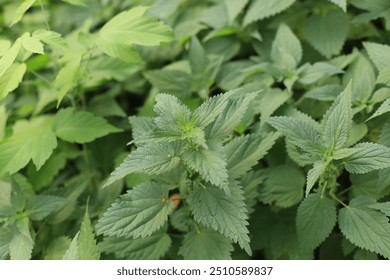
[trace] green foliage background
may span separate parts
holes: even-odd
[[[53,1],[45,0],[1,1],[0,13],[0,259],[390,259],[390,2],[386,0],[147,0],[142,1],[72,0]]]

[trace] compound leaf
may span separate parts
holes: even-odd
[[[172,201],[168,199],[168,189],[164,186],[153,183],[145,183],[139,185],[117,199],[105,213],[96,226],[98,234],[102,234],[112,236],[130,238],[143,238],[149,236],[154,232],[161,228],[166,222],[169,214],[173,212],[173,205]]]
[[[230,253],[234,250],[230,240],[226,237],[217,232],[210,229],[202,228],[198,231],[194,230],[190,232],[185,235],[183,243],[178,253],[183,256],[185,260],[227,260],[231,259]]]
[[[352,243],[359,247],[379,254],[389,259],[390,257],[390,226],[387,216],[369,207],[375,203],[375,200],[365,197],[358,197],[353,199],[352,199],[348,207],[341,209],[339,213],[339,226],[344,236]]]
[[[298,207],[296,221],[298,239],[302,248],[309,250],[313,250],[319,246],[331,233],[336,223],[337,219],[336,208],[334,202],[330,199],[326,197],[322,197],[318,192],[307,196]]]
[[[53,120],[53,130],[56,135],[61,139],[68,142],[74,143],[85,143],[90,142],[98,138],[106,135],[110,133],[122,131],[107,122],[104,118],[96,116],[92,113],[83,111],[76,111],[72,108],[67,108],[65,109],[61,109],[56,115]]]

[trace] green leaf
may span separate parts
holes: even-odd
[[[299,79],[298,81],[302,84],[307,85],[312,84],[321,80],[323,80],[329,77],[334,75],[343,73],[343,71],[339,68],[329,63],[323,62],[317,62],[313,64],[306,64],[299,68],[300,73],[299,74]],[[332,98],[332,96],[331,96],[327,98]],[[333,100],[335,99],[330,99]]]
[[[161,92],[168,92],[177,96],[182,97],[189,97],[191,93],[191,87],[193,79],[189,73],[183,71],[172,69],[162,69],[160,70],[153,70],[145,72],[144,74],[147,80],[155,87]]]
[[[103,118],[96,116],[90,112],[80,111],[76,111],[72,108],[68,108],[64,109],[61,109],[55,116],[53,120],[53,130],[56,135],[61,139],[68,142],[74,143],[85,143],[90,142],[96,139],[104,136],[108,134],[121,131],[121,130],[115,127],[110,124]]]
[[[114,254],[117,259],[138,260],[155,260],[159,259],[166,254],[171,245],[171,240],[170,236],[166,233],[166,229],[162,228],[162,229],[145,238],[130,239],[114,237],[105,237],[103,241],[99,243],[99,247],[104,253]]]
[[[168,199],[168,189],[164,186],[153,183],[146,183],[139,185],[120,197],[104,214],[97,224],[97,233],[105,235],[130,238],[145,237],[149,236],[160,228],[166,223],[168,216],[173,210],[173,205],[172,201]]]
[[[240,245],[250,256],[251,254],[251,250],[249,246],[249,239],[247,225],[248,225],[247,218],[247,211],[244,200],[243,191],[237,186],[231,184],[230,189],[231,194],[227,195],[223,190],[212,186],[203,187],[197,186],[188,197],[188,202],[195,220],[206,227],[212,228]]]
[[[340,149],[345,147],[351,131],[352,120],[351,99],[352,92],[351,91],[351,85],[350,83],[335,102],[338,105],[333,105],[326,114],[324,125],[324,132],[323,139],[326,146],[332,151]]]
[[[6,70],[0,78],[0,100],[5,98],[8,94],[18,88],[19,85],[22,81],[27,68],[25,64],[14,63]]]
[[[12,239],[9,244],[9,251],[11,260],[27,260],[31,259],[33,247],[34,247],[34,241],[32,238],[29,225],[29,221],[26,217],[16,221],[16,227],[15,227]]]
[[[306,197],[298,207],[296,221],[298,239],[302,248],[309,250],[313,250],[319,246],[331,233],[336,223],[337,219],[336,208],[334,202],[330,199],[326,197],[322,197],[319,193],[311,194]]]
[[[22,4],[18,6],[18,7],[15,14],[13,19],[10,25],[11,26],[19,22],[27,11],[33,5],[36,0],[24,0]]]
[[[227,11],[228,19],[229,24],[232,25],[232,24],[237,17],[243,10],[249,1],[250,0],[237,0],[233,1],[229,0],[224,0],[225,7]]]
[[[2,77],[6,71],[14,62],[21,48],[22,44],[22,39],[20,38],[18,38],[12,46],[12,47],[7,50],[0,59],[0,77]]]
[[[287,90],[273,89],[274,88],[266,90],[262,97],[259,105],[259,109],[261,114],[261,123],[265,123],[268,119],[275,111],[277,109],[288,100],[290,99],[291,95]]]
[[[230,240],[226,237],[217,232],[210,229],[201,228],[199,231],[194,230],[190,232],[185,235],[183,243],[179,250],[179,254],[183,256],[185,260],[227,260],[231,259],[231,252],[233,251],[233,247]]]
[[[270,168],[267,178],[264,182],[259,192],[259,200],[266,204],[274,204],[279,207],[285,208],[290,207],[298,203],[302,200],[303,196],[303,191],[305,183],[305,178],[301,172],[296,168],[292,166],[288,165],[278,165]]]
[[[88,6],[86,0],[61,0],[63,1],[73,5],[83,6],[86,7]]]
[[[0,232],[0,260],[6,260],[9,254],[9,245],[13,237],[13,231],[10,225],[7,227],[2,227],[2,229]]]
[[[76,86],[78,79],[78,75],[80,67],[82,56],[82,52],[73,52],[69,53],[60,60],[64,65],[58,73],[55,79],[54,84],[55,89],[58,91],[57,98],[58,102],[57,103],[57,107],[61,102],[65,95],[72,89]]]
[[[309,122],[292,117],[279,116],[281,117],[270,117],[267,122],[276,129],[285,135],[287,141],[299,147],[305,151],[311,154],[322,154],[324,149],[323,143],[321,139],[321,135]]]
[[[319,160],[314,163],[313,168],[308,171],[307,177],[306,192],[305,191],[306,196],[309,194],[314,185],[317,181],[321,175],[325,170],[329,163],[328,161]]]
[[[367,121],[384,114],[390,112],[390,98],[389,98],[385,100],[375,112],[371,117],[367,119]]]
[[[340,10],[331,10],[323,14],[315,14],[309,17],[306,21],[304,27],[304,32],[307,39],[311,45],[323,55],[328,58],[339,53],[344,43],[347,38],[349,29],[349,22],[348,18],[346,14]]]
[[[283,11],[293,4],[296,0],[281,0],[277,1],[269,0],[254,0],[249,7],[247,12],[243,20],[243,25],[248,25],[249,23],[269,17],[279,13]]]
[[[43,45],[39,39],[35,37],[31,37],[29,33],[27,33],[27,35],[22,37],[22,45],[24,49],[28,51],[33,53],[44,54],[44,52]]]
[[[57,145],[57,141],[55,135],[51,129],[51,118],[43,116],[34,118],[29,121],[25,120],[18,121],[13,128],[13,135],[0,143],[0,175],[6,173],[12,174],[16,172],[27,165],[30,160],[32,160],[38,170],[39,170],[50,156]]]
[[[58,210],[69,202],[64,198],[55,196],[45,195],[36,195],[29,198],[27,202],[26,208],[25,210],[31,220],[39,221],[43,219],[52,213]]]
[[[4,139],[5,135],[5,131],[7,123],[7,111],[5,105],[0,105],[0,141]],[[0,95],[0,101],[1,99],[1,93]],[[1,81],[1,77],[0,79]]]
[[[226,108],[228,104],[228,94],[220,94],[222,95],[217,95],[212,97],[208,99],[199,106],[194,112],[192,118],[196,121],[196,125],[203,128],[214,121]]]
[[[387,202],[377,203],[374,204],[369,206],[369,207],[380,211],[387,216],[390,217],[390,203],[388,200]]]
[[[375,170],[382,169],[390,167],[390,148],[379,144],[371,143],[361,143],[356,145],[352,148],[355,152],[350,156],[344,159],[344,164],[345,168],[348,172],[353,173],[359,173],[357,174],[366,173]]]
[[[226,156],[225,152],[223,148],[220,144],[213,142],[210,143],[208,143],[208,149],[202,148],[190,149],[183,154],[183,159],[188,166],[192,169],[200,174],[205,181],[210,183],[228,192],[228,175],[226,167]]]
[[[78,251],[79,253],[78,246],[78,239],[80,232],[77,232],[77,233],[74,238],[73,238],[71,243],[68,249],[65,253],[62,259],[65,260],[77,260],[81,259],[79,257]]]
[[[330,84],[315,88],[314,89],[309,91],[305,94],[305,98],[307,98],[322,101],[334,101],[339,94],[343,91],[343,87],[341,85],[335,84]]]
[[[191,44],[188,56],[192,74],[195,75],[200,75],[200,76],[205,73],[207,66],[209,62],[205,51],[198,39],[197,37],[193,37],[191,41]]]
[[[379,143],[385,146],[386,146],[390,147],[390,122],[387,122],[383,127],[380,134]]]
[[[173,33],[170,27],[166,26],[155,18],[143,15],[148,8],[146,7],[139,6],[119,14],[111,19],[100,29],[96,43],[98,48],[110,56],[118,58],[126,62],[141,62],[140,57],[134,57],[137,53],[133,45],[150,46],[156,46],[163,42],[168,42],[174,39]]]
[[[271,53],[271,58],[274,63],[279,66],[285,69],[290,70],[294,70],[300,62],[302,58],[302,47],[298,39],[287,25],[281,24],[278,29],[274,40],[272,44]]]
[[[57,50],[64,51],[68,50],[68,46],[67,43],[61,34],[57,33],[57,32],[39,29],[40,30],[36,30],[32,33],[32,37],[37,39],[52,47],[52,48]]]
[[[143,142],[143,141],[150,133],[152,131],[156,128],[153,122],[153,118],[149,117],[131,116],[129,119],[132,129],[132,133],[133,141],[137,146],[139,142]]]
[[[99,260],[100,256],[100,252],[96,242],[91,223],[88,213],[88,207],[87,207],[82,224],[81,225],[80,231],[77,242],[79,259],[82,260]]]
[[[390,46],[382,44],[369,42],[364,42],[363,45],[367,51],[370,59],[371,59],[379,71],[386,70],[384,69],[390,68],[390,56],[389,58],[390,52]]]
[[[158,175],[169,171],[178,166],[180,159],[180,154],[183,146],[177,142],[159,144],[159,143],[142,146],[128,156],[119,167],[116,168],[111,174],[108,180],[104,185],[107,186],[131,173],[145,173],[149,175]]]
[[[269,133],[266,137],[262,138],[260,135],[252,134],[248,135],[244,135],[237,137],[227,144],[224,147],[226,153],[227,161],[227,168],[230,179],[234,179],[243,175],[251,169],[262,158],[263,158],[268,151],[274,144],[279,135],[278,133]]]
[[[339,226],[344,236],[352,243],[359,247],[379,254],[390,260],[390,225],[387,217],[383,214],[369,207],[371,205],[375,204],[375,201],[367,197],[358,197],[353,199],[352,199],[348,207],[341,209],[339,213]]]
[[[345,12],[347,11],[347,0],[328,0],[331,2],[337,5]]]

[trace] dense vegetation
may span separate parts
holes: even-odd
[[[104,0],[1,0],[0,14],[0,259],[367,259],[390,258],[390,0],[181,0],[108,1]]]

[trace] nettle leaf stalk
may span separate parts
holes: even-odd
[[[103,246],[109,248],[116,242],[143,242],[152,237],[170,239],[166,234],[166,224],[169,216],[175,229],[185,232],[184,241],[178,253],[186,259],[207,259],[230,258],[230,253],[233,249],[232,242],[237,243],[247,254],[251,255],[245,192],[241,180],[272,146],[279,134],[272,132],[266,134],[256,133],[247,135],[235,136],[234,130],[241,121],[257,93],[246,93],[241,90],[234,90],[208,99],[193,112],[175,97],[167,94],[156,95],[155,117],[131,117],[130,121],[133,128],[133,142],[137,147],[111,175],[104,186],[108,186],[130,174],[143,173],[150,176],[150,181],[136,186],[123,195],[110,207],[97,224],[97,232],[109,237],[103,241]],[[182,206],[174,212],[174,203],[169,197],[169,193],[180,191],[179,199],[183,201]],[[164,182],[165,175],[172,179],[169,183]]]

